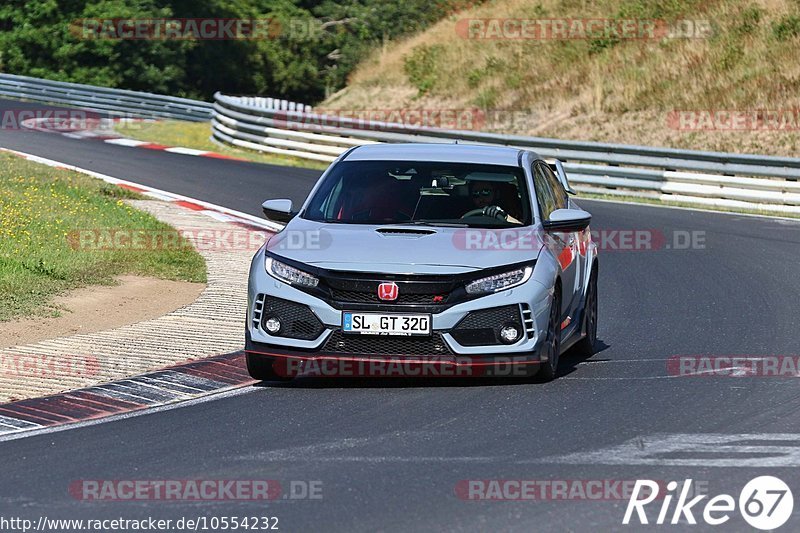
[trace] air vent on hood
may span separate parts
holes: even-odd
[[[385,227],[387,228],[380,228],[375,230],[379,233],[389,235],[423,236],[433,234],[437,232],[431,229],[411,228]]]

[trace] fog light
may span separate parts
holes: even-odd
[[[501,341],[507,344],[511,344],[517,341],[520,333],[517,327],[513,325],[505,325],[500,329],[500,333],[499,333]]]
[[[278,319],[273,317],[265,321],[264,326],[269,333],[274,334],[278,332],[281,328],[281,323]]]

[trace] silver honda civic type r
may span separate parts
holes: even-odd
[[[557,376],[559,356],[569,348],[586,357],[594,352],[597,323],[597,248],[589,232],[590,214],[577,206],[560,161],[549,164],[533,152],[507,147],[454,144],[376,144],[354,147],[337,158],[323,174],[300,209],[294,212],[291,200],[268,200],[262,205],[267,218],[287,224],[255,254],[250,268],[245,350],[249,374],[260,380],[285,380],[304,375],[378,376],[392,364],[412,375],[489,376],[533,376],[544,382]]]

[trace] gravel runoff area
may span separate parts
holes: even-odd
[[[159,317],[104,331],[66,336],[2,349],[0,356],[0,403],[51,394],[120,379],[185,361],[242,350],[247,296],[246,287],[250,261],[254,252],[267,236],[266,232],[202,213],[172,203],[154,200],[133,200],[131,205],[148,212],[185,234],[192,235],[200,245],[196,247],[206,261],[208,276],[207,286],[193,303]]]

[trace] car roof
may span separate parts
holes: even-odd
[[[384,143],[380,144],[371,144],[358,146],[346,155],[345,160],[350,161],[373,161],[377,160],[398,161],[420,161],[487,164],[519,167],[519,154],[524,151],[517,148],[500,146],[469,144],[440,143]]]

